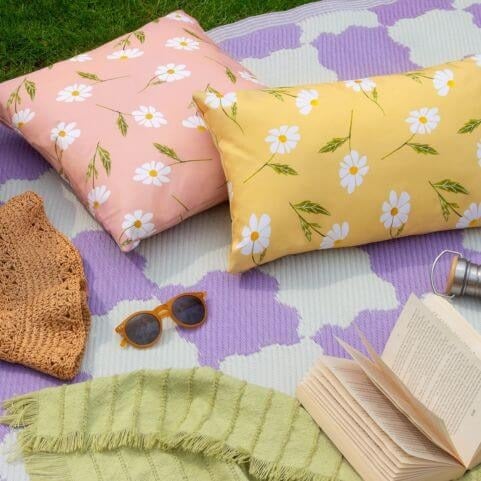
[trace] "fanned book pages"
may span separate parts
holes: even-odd
[[[365,481],[448,481],[456,479],[481,462],[481,337],[451,305],[442,298],[432,295],[422,301],[412,295],[401,314],[381,356],[379,356],[363,335],[359,333],[368,356],[339,340],[344,349],[351,355],[352,360],[324,356],[319,359],[296,390],[298,399]]]

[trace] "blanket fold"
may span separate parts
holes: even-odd
[[[295,399],[276,391],[256,386],[207,368],[196,368],[187,370],[141,371],[43,390],[6,401],[3,423],[22,429],[17,437],[32,481],[83,481],[134,480],[231,481],[258,480],[289,481],[359,481],[358,477],[336,449]]]

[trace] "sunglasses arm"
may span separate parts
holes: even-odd
[[[169,310],[166,304],[164,304],[159,306],[153,310],[153,313],[160,318],[164,317],[169,315]]]

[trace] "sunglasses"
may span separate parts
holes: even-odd
[[[151,311],[139,311],[132,314],[116,327],[115,331],[122,336],[121,347],[125,347],[129,344],[137,348],[147,348],[153,345],[160,339],[162,332],[162,320],[168,316],[179,326],[188,329],[196,328],[200,326],[205,322],[207,315],[207,308],[205,300],[206,296],[206,292],[195,292],[182,294],[175,297]]]

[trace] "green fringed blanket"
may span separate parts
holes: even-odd
[[[94,380],[78,384],[46,389],[5,402],[6,415],[2,423],[24,428],[18,437],[31,481],[240,481],[248,480],[303,481],[360,481],[356,474],[295,399],[281,393],[249,384],[208,368],[187,370],[145,371]]]

